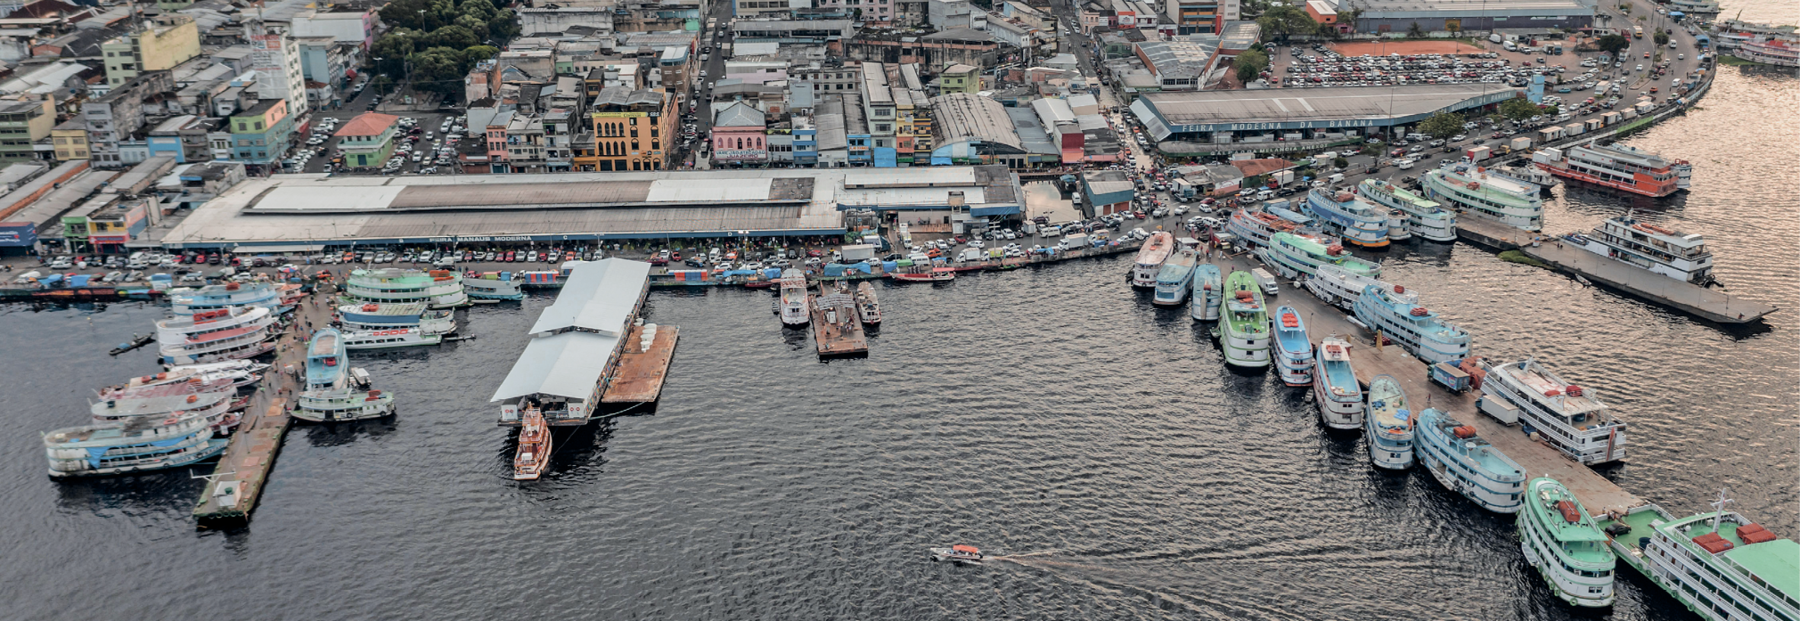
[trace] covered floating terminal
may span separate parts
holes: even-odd
[[[555,303],[544,310],[531,329],[532,339],[489,402],[501,404],[500,425],[519,426],[525,407],[538,405],[550,426],[579,426],[594,419],[602,397],[615,377],[626,344],[624,339],[631,333],[648,292],[649,263],[619,259],[606,259],[575,264]]]

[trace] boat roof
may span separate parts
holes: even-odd
[[[1740,545],[1723,553],[1728,560],[1758,577],[1769,587],[1779,592],[1791,600],[1800,601],[1800,544],[1791,539],[1777,539],[1756,544]]]
[[[371,303],[360,303],[344,304],[339,307],[339,313],[354,313],[368,315],[395,316],[420,315],[426,311],[428,306],[427,302],[417,301],[415,302]],[[371,311],[370,306],[376,307]]]
[[[1526,504],[1553,538],[1560,542],[1593,542],[1604,541],[1608,538],[1597,526],[1589,513],[1574,495],[1559,481],[1544,476],[1530,481],[1527,487]],[[1584,562],[1602,563],[1613,559],[1611,551],[1603,548],[1591,550],[1568,549],[1568,554]],[[1575,522],[1570,522],[1563,518],[1555,505],[1564,500],[1571,502],[1579,512],[1581,518]]]
[[[232,393],[220,391],[219,392],[201,393],[159,394],[153,396],[113,399],[96,403],[92,406],[91,413],[96,416],[118,417],[125,416],[147,416],[185,410],[197,410],[209,407],[231,397]],[[195,401],[191,402],[186,401],[189,396],[195,397]]]
[[[1530,357],[1516,362],[1501,365],[1497,368],[1536,392],[1529,397],[1549,404],[1558,410],[1559,415],[1570,416],[1601,411],[1609,407],[1594,396],[1592,388],[1583,387],[1583,396],[1573,397],[1567,395],[1566,390],[1569,384]],[[1561,396],[1551,397],[1544,394],[1552,390],[1558,391]]]
[[[1383,374],[1372,379],[1366,392],[1371,416],[1379,426],[1388,427],[1408,426],[1412,424],[1410,411],[1407,406],[1405,393],[1398,380],[1389,375]],[[1383,403],[1379,406],[1375,405],[1378,401]]]

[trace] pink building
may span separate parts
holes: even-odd
[[[759,163],[768,161],[767,135],[765,118],[762,112],[744,102],[736,102],[716,113],[712,129],[712,160],[719,162]]]

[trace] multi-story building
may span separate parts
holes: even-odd
[[[88,133],[89,159],[97,167],[118,167],[125,164],[121,154],[121,143],[128,140],[145,125],[145,100],[156,94],[172,91],[174,83],[170,71],[150,71],[142,73],[113,88],[108,94],[82,103],[82,116]]]
[[[339,42],[329,37],[296,38],[301,62],[302,74],[305,80],[325,84],[335,92],[341,93],[347,90],[355,67],[360,66],[362,59],[361,48],[353,44]],[[321,107],[332,102],[320,101],[313,104]]]
[[[242,162],[251,167],[267,167],[277,163],[291,145],[295,119],[286,99],[270,99],[260,101],[228,117],[227,122],[232,148],[232,159]]]
[[[737,102],[717,111],[712,124],[712,160],[722,164],[762,164],[769,160],[766,120],[762,112],[754,107],[742,102]]]
[[[848,93],[839,96],[842,102],[843,128],[847,147],[847,161],[849,166],[868,166],[873,164],[873,155],[871,149],[871,135],[861,95],[856,93]]]
[[[863,82],[861,97],[869,131],[871,164],[877,167],[893,167],[897,166],[896,133],[896,105],[891,88],[888,84],[885,64],[874,62],[866,62],[861,65]]]
[[[178,164],[205,162],[212,160],[212,151],[208,135],[217,130],[218,120],[199,117],[194,115],[179,115],[165,120],[149,131],[147,139],[149,156],[172,156]]]
[[[535,114],[513,114],[505,129],[505,151],[506,155],[505,170],[499,172],[522,173],[541,173],[546,171],[545,156],[545,134],[542,116]]]
[[[375,8],[354,8],[347,6],[332,6],[322,10],[308,9],[297,14],[292,18],[290,35],[295,38],[331,37],[333,41],[350,45],[357,50],[367,50],[372,46],[380,24]]]
[[[0,99],[0,164],[21,161],[47,159],[54,155],[54,148],[47,150],[41,157],[36,151],[35,144],[48,138],[55,126],[55,111],[52,100],[47,98],[20,97]]]
[[[816,97],[832,93],[853,92],[859,89],[861,84],[860,62],[852,61],[841,65],[794,67],[787,70],[790,80],[807,82],[811,84]]]
[[[980,68],[964,64],[956,64],[948,67],[938,76],[939,94],[961,93],[974,94],[979,92],[981,87]]]
[[[103,42],[101,46],[108,86],[116,87],[142,72],[168,70],[199,55],[201,51],[198,27],[193,17],[178,13],[155,17],[140,28]]]
[[[647,89],[634,90],[620,86],[603,88],[590,104],[597,171],[660,170],[668,166],[671,149],[668,144],[674,139],[678,115],[675,98],[667,92]]]
[[[1165,0],[1164,7],[1167,19],[1178,34],[1216,34],[1222,32],[1225,22],[1240,20],[1240,11],[1239,0]]]
[[[849,13],[853,18],[863,22],[892,23],[900,18],[894,0],[817,0],[816,8],[828,10],[840,10]]]
[[[85,160],[90,159],[86,126],[85,121],[79,117],[70,119],[51,129],[51,138],[55,156],[57,161]]]
[[[568,108],[552,108],[543,114],[545,166],[548,172],[567,172],[573,170],[573,144],[578,128],[575,124],[575,111]]]
[[[395,138],[398,132],[398,117],[374,112],[364,112],[351,120],[333,134],[339,140],[338,147],[344,154],[343,165],[353,168],[377,168],[383,166],[392,155],[395,147]]]
[[[795,116],[791,118],[792,150],[792,158],[795,164],[805,166],[815,166],[818,162],[818,131],[811,118],[806,116]]]
[[[297,42],[283,30],[283,24],[251,20],[245,22],[245,38],[250,42],[250,69],[257,74],[256,89],[263,100],[282,99],[289,102],[286,106],[293,116],[304,118],[311,108],[306,92],[304,71],[301,64],[301,56]]]

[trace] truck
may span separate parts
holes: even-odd
[[[1520,151],[1530,149],[1532,145],[1532,141],[1530,137],[1524,136],[1517,136],[1512,138],[1508,146],[1514,151]]]
[[[1633,26],[1633,39],[1643,39],[1643,30],[1641,26]]]
[[[1466,392],[1471,386],[1471,376],[1465,372],[1455,363],[1460,361],[1451,361],[1447,362],[1441,362],[1429,368],[1429,379],[1456,393]]]
[[[1491,153],[1491,149],[1486,146],[1475,146],[1465,150],[1465,157],[1472,162],[1479,162],[1488,158]]]
[[[1334,185],[1341,184],[1344,180],[1344,175],[1341,173],[1334,173],[1329,176],[1327,180],[1329,184]]]
[[[1605,120],[1602,118],[1591,118],[1584,121],[1587,131],[1594,131],[1602,128],[1605,124]]]
[[[1089,247],[1089,240],[1087,234],[1078,232],[1072,233],[1064,237],[1060,243],[1064,250],[1083,249]]]
[[[1290,184],[1295,180],[1294,171],[1290,170],[1281,170],[1269,174],[1271,181],[1275,183],[1277,187],[1285,186]]]
[[[1546,142],[1559,139],[1564,136],[1564,128],[1553,126],[1540,130],[1542,140]]]
[[[845,245],[840,248],[843,262],[852,263],[874,258],[875,250],[875,246],[868,244],[855,244],[851,245]]]
[[[1597,97],[1607,92],[1611,87],[1611,82],[1607,80],[1602,80],[1595,83],[1593,91]]]
[[[1254,269],[1250,272],[1258,286],[1263,290],[1266,295],[1278,295],[1279,291],[1279,284],[1275,277],[1262,268],[1259,267]]]
[[[1585,133],[1586,129],[1584,123],[1571,123],[1563,127],[1565,136],[1576,136]]]

